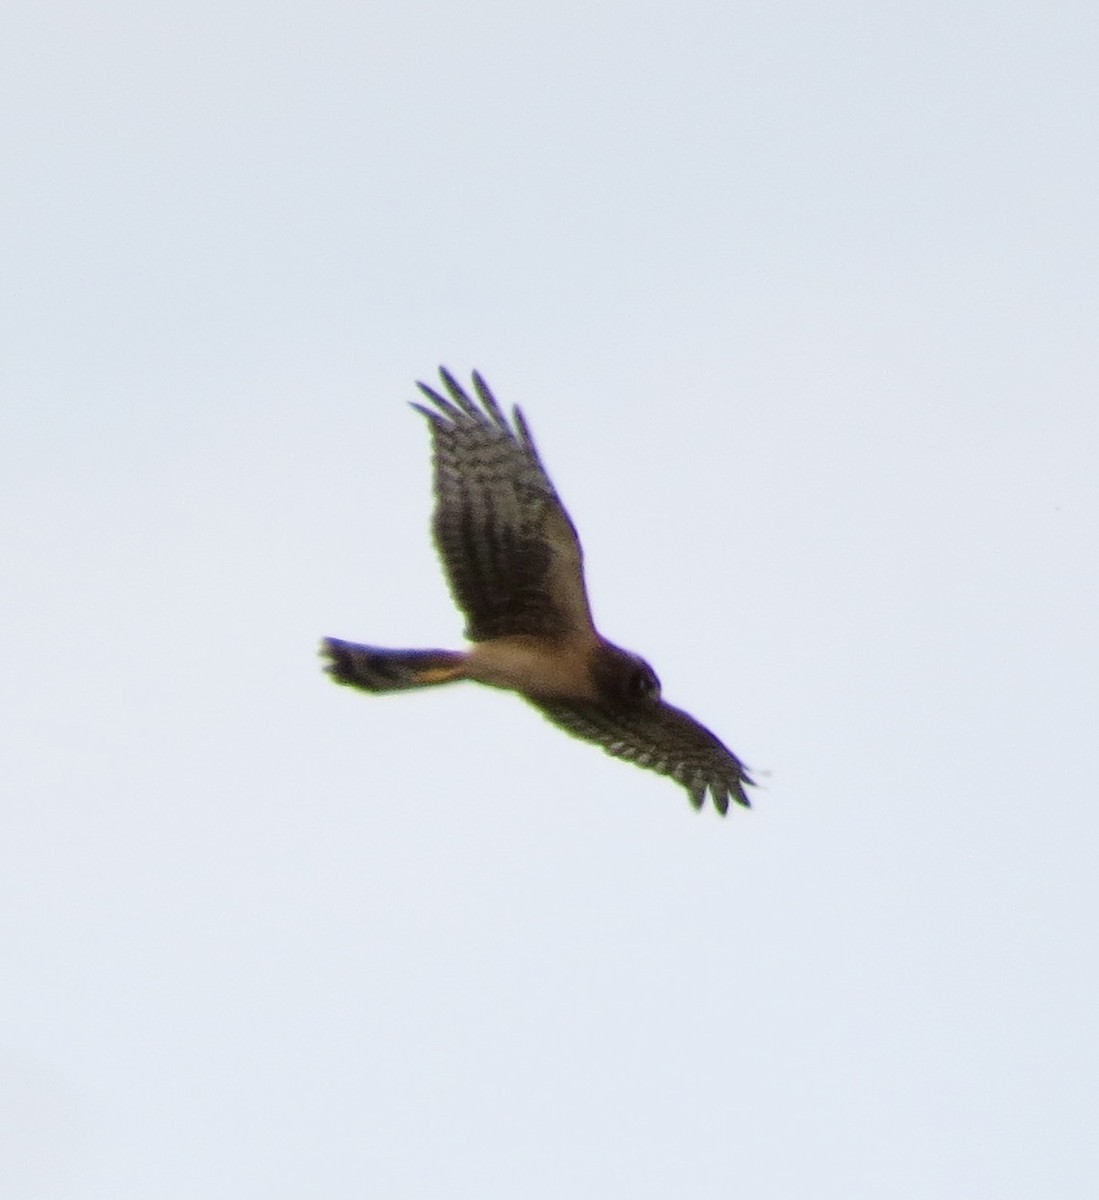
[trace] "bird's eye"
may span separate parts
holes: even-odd
[[[660,683],[652,669],[646,665],[640,665],[632,674],[630,678],[630,691],[637,699],[646,699],[659,696],[660,690]]]

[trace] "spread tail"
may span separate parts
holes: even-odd
[[[329,661],[325,669],[335,682],[370,692],[390,692],[435,685],[464,678],[466,656],[465,652],[440,650],[395,650],[352,643],[333,638],[325,638],[320,651]]]

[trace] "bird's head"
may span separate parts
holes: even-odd
[[[661,686],[659,678],[649,664],[642,657],[604,641],[596,657],[593,669],[593,676],[600,690],[606,698],[620,704],[647,704],[660,702]]]

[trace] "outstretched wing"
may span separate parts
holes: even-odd
[[[436,507],[433,519],[434,537],[456,602],[467,618],[466,636],[473,642],[514,634],[553,636],[592,629],[592,622],[584,585],[581,550],[577,534],[539,458],[528,428],[518,408],[513,410],[514,426],[509,424],[480,374],[472,374],[478,405],[445,368],[439,368],[447,397],[421,382],[417,385],[434,406],[414,405],[430,422],[433,441]]]
[[[719,814],[726,814],[730,799],[747,808],[750,804],[744,787],[754,784],[741,762],[718,738],[683,711],[665,703],[617,707],[591,702],[528,700],[557,726],[580,738],[601,746],[607,753],[676,780],[686,789],[695,808],[701,808],[708,791]]]

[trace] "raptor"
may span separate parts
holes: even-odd
[[[445,368],[439,369],[444,391],[417,384],[428,403],[413,405],[429,422],[434,449],[434,538],[455,602],[466,617],[469,649],[387,649],[327,637],[322,644],[328,672],[336,682],[368,692],[393,692],[467,680],[517,692],[552,722],[573,735],[601,746],[607,753],[674,779],[685,788],[694,807],[701,808],[708,794],[719,814],[726,814],[730,800],[748,807],[746,788],[753,783],[740,760],[716,736],[683,711],[663,701],[658,676],[644,659],[609,642],[595,629],[585,587],[581,546],[575,529],[541,461],[525,419],[517,407],[508,421],[483,378],[474,372],[472,397]]]

